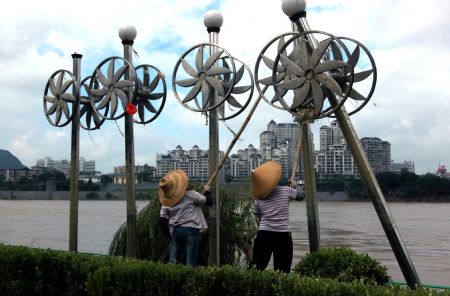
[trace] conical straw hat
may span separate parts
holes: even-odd
[[[188,177],[186,173],[182,170],[175,170],[168,173],[167,175],[160,179],[159,186],[159,199],[162,205],[169,207],[173,206],[179,202],[183,197],[186,191],[188,183]]]
[[[253,170],[251,174],[251,194],[253,198],[258,199],[262,199],[268,196],[277,185],[281,176],[281,165],[274,161],[269,161]]]

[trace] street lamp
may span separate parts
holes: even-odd
[[[212,185],[213,207],[210,211],[209,244],[209,264],[220,264],[220,212],[219,181],[216,177],[233,144],[232,144],[219,165],[219,133],[218,124],[219,120],[226,120],[236,117],[249,105],[253,92],[253,77],[249,68],[241,61],[231,56],[229,52],[222,47],[218,45],[218,35],[223,22],[223,16],[217,11],[208,11],[203,20],[209,34],[209,43],[203,43],[193,46],[184,53],[177,62],[173,71],[172,84],[174,95],[183,106],[189,110],[208,114],[209,124],[209,143],[208,164],[209,180],[207,185]],[[251,80],[250,86],[245,84],[245,80]],[[248,77],[243,79],[244,75]]]
[[[125,117],[125,135],[126,188],[127,196],[126,204],[127,222],[127,257],[136,257],[136,235],[135,170],[134,137],[133,123],[146,124],[151,122],[158,117],[164,106],[167,94],[164,74],[155,67],[146,64],[133,67],[133,44],[138,32],[134,26],[124,26],[119,29],[119,36],[124,47],[124,57],[113,56],[102,61],[94,70],[89,81],[90,102],[97,116],[109,120],[115,120]],[[137,118],[132,117],[137,112]]]

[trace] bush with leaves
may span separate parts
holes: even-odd
[[[295,266],[294,271],[302,275],[312,277],[333,278],[343,282],[350,282],[356,280],[368,283],[379,284],[385,284],[389,283],[390,278],[387,274],[387,268],[366,254],[360,254],[346,247],[340,247],[336,248],[322,248],[317,251],[307,255]]]
[[[220,260],[221,264],[248,264],[250,260],[253,239],[256,234],[257,229],[256,222],[251,211],[252,207],[250,199],[241,197],[238,193],[232,190],[222,190],[220,194],[220,203],[221,207],[220,218]],[[162,235],[157,224],[160,210],[160,203],[156,192],[154,192],[148,205],[143,208],[137,215],[136,220],[136,252],[137,258],[163,262],[167,262],[167,255],[169,248],[170,240]],[[109,249],[109,255],[126,256],[127,238],[127,224],[124,222],[115,234]],[[207,265],[208,260],[209,230],[201,236],[198,260],[198,265]],[[198,184],[194,184],[189,187],[200,192],[203,186]],[[202,208],[207,219],[209,209],[206,207]]]

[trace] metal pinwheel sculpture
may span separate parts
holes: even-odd
[[[345,108],[349,115],[355,114],[367,104],[372,96],[375,89],[377,78],[377,70],[374,59],[367,48],[360,42],[351,38],[345,37],[338,37],[338,39],[342,41],[348,49],[352,49],[348,63],[353,69],[353,86],[350,85],[351,78],[349,68],[346,67],[331,73],[333,77],[340,85],[344,93],[348,93],[348,97],[344,105]],[[343,58],[335,43],[331,44],[333,54],[337,59],[342,61]]]
[[[62,127],[68,124],[73,118],[77,112],[76,112],[79,105],[79,89],[75,78],[71,72],[64,70],[58,70],[50,76],[44,91],[43,104],[45,115],[50,124],[57,127]],[[61,122],[62,116],[64,113],[65,121]]]
[[[191,110],[199,112],[205,112],[216,108],[222,104],[229,96],[234,88],[224,86],[224,80],[229,85],[234,85],[236,74],[234,62],[230,55],[226,50],[219,46],[211,43],[202,43],[191,48],[183,54],[177,62],[174,69],[172,79],[172,84],[175,95],[182,105]],[[215,103],[211,103],[212,90],[218,92],[218,98]],[[188,88],[189,90],[185,96],[179,94],[179,88]],[[180,64],[185,73],[178,75]],[[226,57],[229,61],[226,67],[223,62]],[[226,79],[225,75],[230,75]],[[191,66],[191,63],[196,66]]]
[[[96,113],[103,118],[115,120],[120,118],[125,115],[128,104],[133,104],[135,95],[137,94],[137,88],[138,84],[135,81],[135,69],[128,60],[120,57],[111,57],[106,59],[98,65],[91,76],[89,86],[91,97],[91,103]],[[116,69],[116,64],[121,64],[117,70]],[[117,112],[121,105],[122,112]],[[101,82],[97,86],[95,81]],[[102,73],[106,72],[106,75]]]
[[[262,50],[257,59],[255,67],[255,75],[256,87],[262,98],[270,105],[278,109],[285,110],[284,106],[280,102],[278,97],[271,88],[268,95],[266,94],[267,90],[274,85],[272,77],[272,71],[274,68],[274,61],[276,55],[285,44],[285,38],[291,39],[290,38],[299,33],[293,32],[289,32],[277,36],[267,43],[265,47]],[[276,71],[277,75],[276,84],[284,79],[286,74],[283,66],[279,65]],[[284,90],[281,94],[282,97],[288,90]],[[261,85],[264,85],[264,90],[261,89]],[[275,57],[271,58],[272,54]],[[268,97],[270,93],[270,100]],[[260,78],[262,76],[265,78]]]
[[[231,94],[226,98],[222,98],[219,94],[219,100],[224,102],[218,106],[219,120],[227,120],[235,117],[241,113],[247,107],[251,100],[254,88],[254,83],[253,76],[249,67],[240,60],[233,58],[235,64],[240,65],[238,72],[237,70],[234,84],[231,83],[231,74],[229,73],[223,75],[224,80],[222,82],[226,93],[231,87]],[[223,58],[223,65],[229,69],[231,68],[227,62],[228,58]],[[249,85],[245,84],[249,81]],[[248,92],[248,95],[243,95]],[[225,114],[229,112],[232,114]]]
[[[349,58],[349,54],[348,50],[340,40],[328,33],[317,31],[308,31],[294,36],[285,43],[281,48],[274,61],[274,67],[272,71],[272,80],[276,95],[285,109],[295,114],[301,107],[310,107],[314,108],[315,117],[318,118],[329,116],[333,113],[344,103],[350,92],[345,93],[339,84],[330,73],[341,71],[348,71],[347,82],[350,91],[353,83],[353,68],[347,63],[342,60],[342,56]],[[308,44],[308,40],[318,40],[317,36],[325,37],[312,52]],[[285,76],[280,82],[278,70],[280,65],[284,72]],[[331,44],[339,50],[340,56],[335,56],[332,51]],[[288,55],[286,50],[290,43],[294,45],[292,53]]]
[[[165,79],[165,75],[153,66],[144,64],[135,68],[138,87],[135,101],[139,118],[139,120],[135,119],[134,121],[139,124],[146,124],[151,122],[157,118],[163,109],[166,100],[167,90]],[[150,71],[155,72],[151,81]],[[147,110],[150,114],[150,117],[146,117]],[[142,79],[139,77],[142,73]]]
[[[94,130],[99,129],[104,122],[105,118],[98,115],[90,101],[91,95],[88,82],[89,82],[92,76],[88,76],[81,81],[80,98],[80,125],[83,129],[88,130]],[[108,113],[108,107],[103,109],[103,117]],[[94,80],[94,88],[98,88],[98,81]],[[102,98],[98,97],[93,98],[98,101]]]

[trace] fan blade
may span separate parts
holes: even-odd
[[[335,80],[331,78],[327,75],[323,74],[316,74],[315,76],[317,81],[318,81],[323,84],[323,85],[334,93],[342,97],[343,95],[342,90],[339,85]]]
[[[353,69],[357,64],[359,60],[360,52],[360,47],[358,44],[352,53],[348,61],[348,65],[349,64],[353,66]]]
[[[311,81],[307,80],[294,97],[293,103],[290,108],[291,108],[291,110],[298,108],[308,97],[310,92],[310,82]]]
[[[193,77],[197,77],[198,76],[198,72],[189,65],[188,62],[186,62],[183,58],[181,61],[183,69],[184,69],[186,73],[187,73],[191,76]]]
[[[186,96],[182,102],[182,103],[186,103],[190,101],[195,97],[196,97],[200,90],[202,84],[201,81],[197,81],[197,82]]]
[[[313,52],[310,59],[309,64],[309,68],[312,69],[316,67],[318,65],[330,44],[332,40],[330,38],[321,42],[318,46]]]
[[[372,74],[373,70],[367,70],[362,72],[356,73],[354,74],[354,78],[353,82],[359,82],[364,80],[370,76]]]
[[[348,65],[344,62],[336,60],[332,60],[330,61],[326,61],[321,63],[316,66],[313,70],[314,73],[322,73],[328,71],[347,66]]]
[[[208,58],[203,66],[203,72],[204,72],[208,71],[211,67],[216,61],[223,52],[223,50],[222,50],[215,53],[213,54]]]

